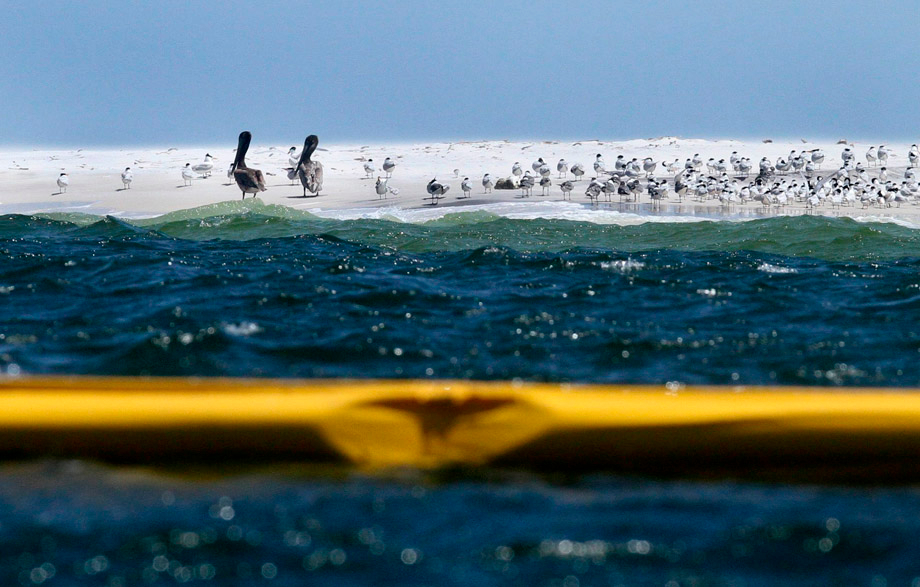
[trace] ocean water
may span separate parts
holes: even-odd
[[[325,218],[281,207],[232,203],[135,221],[79,216],[44,218],[9,216],[0,218],[0,296],[5,310],[0,318],[0,369],[27,374],[210,375],[285,377],[419,377],[593,382],[916,386],[920,379],[920,229],[887,223],[807,216],[710,222],[681,216],[637,225],[635,214],[607,215],[610,224],[555,218],[510,218],[482,210],[448,213],[417,223],[381,218]]]
[[[152,218],[130,220],[80,215],[0,217],[0,371],[9,375],[48,374],[515,379],[552,382],[918,386],[920,377],[920,228],[879,218],[694,216],[679,213],[653,216],[567,204],[509,205],[462,209],[318,211],[312,214],[250,201],[218,204]],[[838,487],[634,479],[610,474],[567,480],[503,471],[363,478],[353,471],[289,467],[237,472],[224,462],[197,470],[111,468],[94,462],[11,463],[0,468],[0,585],[330,584],[343,585],[920,585],[920,552],[914,536],[920,498],[914,487]]]

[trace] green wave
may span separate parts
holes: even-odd
[[[459,211],[422,223],[406,223],[388,219],[339,220],[322,218],[308,212],[251,199],[244,201],[229,201],[173,212],[154,218],[139,220],[112,219],[76,213],[40,215],[44,219],[65,227],[101,234],[109,230],[115,236],[130,227],[184,240],[227,240],[232,241],[329,235],[345,241],[408,252],[460,251],[495,246],[526,252],[595,249],[635,252],[654,250],[720,251],[752,251],[798,257],[810,257],[835,261],[865,261],[920,257],[920,230],[886,222],[859,222],[851,219],[816,216],[778,217],[743,221],[653,222],[631,225],[602,224],[558,219],[509,219],[487,211]],[[27,222],[17,229],[8,222],[4,231],[25,232],[36,228]]]

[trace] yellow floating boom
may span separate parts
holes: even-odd
[[[120,462],[231,461],[344,461],[364,468],[478,466],[522,467],[536,470],[633,472],[660,475],[720,475],[791,476],[816,480],[837,479],[867,481],[920,480],[920,394],[915,390],[874,389],[663,387],[654,386],[526,384],[504,382],[389,380],[306,380],[42,377],[0,379],[0,458],[62,457],[93,458]]]

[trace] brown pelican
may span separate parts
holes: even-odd
[[[252,137],[250,131],[242,131],[239,136],[238,146],[234,162],[231,168],[232,175],[242,192],[243,200],[247,193],[252,193],[254,198],[256,193],[266,190],[264,177],[261,170],[253,169],[246,166],[245,161],[245,156],[249,148]]]
[[[323,186],[323,167],[320,162],[311,160],[311,156],[319,144],[317,135],[309,135],[305,140],[304,146],[298,163],[295,169],[295,173],[299,177],[303,187],[303,197],[308,197],[306,193],[308,190],[317,197]]]

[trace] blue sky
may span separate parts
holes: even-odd
[[[513,1],[263,2],[87,2],[6,2],[6,26],[0,38],[0,144],[53,146],[170,145],[233,142],[240,129],[250,129],[258,141],[296,144],[306,133],[316,133],[326,142],[486,139],[623,139],[670,135],[686,137],[920,139],[920,9],[915,0],[887,2],[819,1],[723,2],[594,1],[574,2]]]

